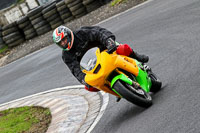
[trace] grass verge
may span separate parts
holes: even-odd
[[[19,4],[25,2],[25,0],[17,0],[16,3]]]
[[[4,47],[0,49],[0,53],[2,53],[8,49],[8,46],[4,46]]]
[[[126,0],[114,0],[111,2],[111,6],[114,6],[124,2],[126,2]]]
[[[0,133],[24,133],[35,132],[44,133],[46,132],[51,121],[51,114],[49,109],[36,106],[30,106],[32,107],[26,106],[22,107],[16,108],[7,109],[9,110],[0,111]]]

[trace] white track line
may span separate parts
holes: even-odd
[[[54,92],[55,91],[59,91],[67,89],[71,89],[75,88],[73,89],[78,88],[82,88],[85,86],[83,85],[76,85],[72,86],[68,86],[60,88],[57,88],[50,90],[38,93],[31,95],[21,98],[8,102],[1,104],[0,105],[0,106],[4,106],[8,104],[9,104],[22,100],[36,96],[41,95],[47,93]]]
[[[92,124],[89,128],[86,133],[90,133],[95,127],[96,125],[99,121],[103,115],[109,102],[109,94],[102,91],[100,91],[103,98],[102,97],[102,101],[103,99],[100,111],[98,114],[98,115]]]

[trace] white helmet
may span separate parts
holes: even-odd
[[[60,47],[64,49],[62,50],[68,51],[72,48],[74,40],[74,36],[72,30],[64,26],[60,26],[56,28],[53,33],[53,41]]]

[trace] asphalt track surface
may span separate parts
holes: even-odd
[[[111,95],[108,106],[103,116],[92,132],[95,133],[200,133],[199,111],[200,105],[200,0],[153,0],[144,5],[131,10],[102,23],[100,25],[110,30],[116,34],[117,41],[129,44],[137,51],[149,55],[150,59],[148,64],[164,83],[161,91],[153,96],[154,105],[147,109],[144,109],[122,100],[118,103],[115,102],[115,97]],[[76,85],[80,83],[73,77],[61,59],[61,50],[55,46],[52,45],[17,61],[10,64],[4,67],[0,68],[0,103],[6,102],[29,95],[51,89],[71,85]]]

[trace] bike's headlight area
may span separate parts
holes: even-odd
[[[94,70],[94,68],[96,65],[96,61],[97,61],[95,57],[94,59],[90,59],[87,63],[87,65],[83,68],[87,70],[87,71],[91,71],[93,68]]]
[[[82,58],[80,62],[81,67],[86,70],[89,71],[91,71],[96,65],[97,60],[96,53],[97,48],[95,48],[97,47],[93,48],[87,51]]]

